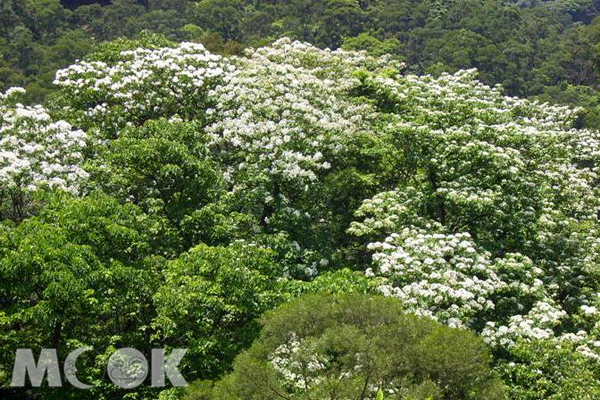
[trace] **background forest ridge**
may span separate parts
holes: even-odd
[[[59,0],[3,0],[0,6],[0,92],[12,86],[26,87],[28,100],[37,102],[56,89],[52,84],[55,71],[83,58],[100,42],[121,37],[135,37],[142,29],[157,32],[174,41],[197,41],[205,44],[209,50],[222,54],[239,54],[244,46],[263,46],[282,36],[309,42],[322,48],[364,49],[375,55],[389,53],[406,62],[410,72],[438,74],[442,71],[454,72],[459,69],[478,68],[481,80],[489,85],[502,84],[508,95],[539,98],[544,101],[585,107],[588,111],[579,122],[584,126],[600,128],[600,110],[597,92],[600,31],[600,20],[595,19],[600,9],[600,1],[594,0],[307,0],[282,1],[230,0],[114,0],[104,7],[94,1],[64,1],[73,9],[65,8]],[[79,7],[73,6],[84,3],[96,3]]]

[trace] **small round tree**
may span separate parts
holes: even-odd
[[[191,398],[230,399],[356,399],[459,399],[505,399],[503,386],[488,366],[491,359],[483,342],[470,332],[449,328],[429,319],[403,313],[402,303],[396,299],[361,295],[345,295],[337,297],[320,294],[303,296],[268,313],[263,317],[261,335],[251,348],[239,356],[234,363],[234,371],[216,384],[209,394],[190,393]]]

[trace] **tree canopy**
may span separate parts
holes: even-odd
[[[79,398],[77,387],[10,389],[10,373],[16,348],[56,347],[61,358],[82,345],[95,349],[82,359],[82,380],[95,384],[90,396],[103,399],[146,398],[176,399],[195,394],[176,388],[152,388],[148,383],[128,392],[111,385],[103,374],[109,355],[119,347],[134,347],[147,354],[153,348],[190,349],[181,369],[187,379],[203,389],[221,380],[239,399],[255,365],[274,384],[294,393],[295,361],[264,365],[286,340],[302,364],[335,352],[340,362],[316,377],[304,393],[321,396],[329,383],[346,382],[336,373],[356,365],[359,353],[387,383],[368,390],[370,398],[443,399],[504,397],[519,399],[595,399],[600,389],[600,312],[599,131],[581,127],[581,110],[510,96],[501,87],[487,85],[475,69],[422,74],[393,54],[324,49],[285,37],[240,55],[217,55],[198,42],[175,43],[160,35],[144,32],[139,39],[124,38],[97,46],[95,53],[55,73],[56,92],[42,105],[23,106],[24,89],[12,88],[0,95],[0,395],[32,399]],[[347,18],[376,6],[337,2]],[[359,371],[347,387],[353,397],[366,376]],[[462,348],[469,363],[460,366],[452,356]],[[260,315],[283,304],[280,310],[267,315],[261,332]],[[418,6],[394,9],[399,14],[418,12]],[[413,357],[401,358],[404,351],[424,357],[422,366]],[[395,371],[397,359],[406,361],[406,369]],[[284,305],[297,296],[321,294]],[[323,321],[308,333],[309,321]],[[229,14],[241,9],[222,5]],[[259,387],[256,398],[269,398]],[[443,15],[453,15],[455,2]]]
[[[366,50],[375,55],[389,53],[407,63],[408,70],[417,74],[449,72],[474,68],[480,71],[479,79],[488,85],[502,84],[508,95],[537,98],[554,103],[585,107],[588,111],[580,121],[590,127],[599,127],[597,94],[598,78],[599,19],[600,3],[592,0],[538,0],[530,1],[502,0],[455,0],[451,1],[405,0],[252,1],[246,0],[172,0],[166,1],[114,0],[110,2],[78,2],[79,7],[56,0],[11,0],[3,3],[0,13],[0,48],[3,56],[0,60],[0,92],[16,85],[27,87],[29,101],[38,102],[57,89],[52,84],[54,71],[85,57],[101,42],[122,37],[134,38],[143,30],[160,33],[172,40],[202,42],[210,51],[222,54],[239,54],[245,46],[259,47],[283,36],[308,42],[320,47]]]

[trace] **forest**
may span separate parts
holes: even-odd
[[[534,98],[553,103],[582,107],[589,112],[581,115],[581,123],[588,127],[600,127],[597,88],[599,84],[598,69],[600,21],[595,19],[600,11],[600,2],[593,0],[329,0],[260,1],[252,0],[115,0],[109,1],[4,0],[0,6],[0,91],[13,86],[27,87],[27,101],[37,104],[56,89],[52,84],[55,71],[85,57],[100,43],[120,37],[133,38],[144,30],[156,32],[174,41],[200,42],[217,54],[240,54],[244,47],[260,47],[282,37],[308,42],[322,48],[370,51],[372,55],[391,54],[405,62],[409,71],[418,74],[435,74],[477,67],[480,80],[489,85],[502,84],[507,95]]]
[[[600,57],[600,2],[584,0],[334,0],[324,1],[164,0],[89,2],[46,0],[5,0],[0,8],[0,398],[19,400],[101,399],[106,400],[595,400],[600,398],[600,108],[598,93]],[[45,379],[16,379],[18,351],[30,348],[36,361],[48,348],[56,350],[58,376],[48,371]],[[185,350],[177,366],[186,384],[155,380],[155,349],[171,354]],[[112,358],[121,349],[134,349],[153,363],[142,368]],[[87,349],[70,365],[68,356],[79,349]],[[73,384],[73,378],[88,385],[85,390]]]

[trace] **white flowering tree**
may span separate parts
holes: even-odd
[[[381,131],[394,146],[398,177],[395,190],[383,192],[365,201],[356,214],[359,220],[353,223],[349,233],[372,240],[367,246],[373,253],[373,267],[366,272],[389,279],[381,288],[384,293],[401,298],[416,313],[428,315],[455,326],[464,326],[481,331],[489,343],[507,349],[519,340],[580,340],[583,352],[594,353],[585,344],[598,328],[585,331],[579,317],[583,311],[588,317],[596,312],[598,280],[597,255],[597,214],[600,207],[598,193],[598,132],[572,129],[576,111],[503,96],[499,89],[486,87],[474,80],[474,71],[462,71],[454,75],[443,74],[440,78],[407,76],[391,78],[370,74],[363,75],[363,84],[378,103],[386,122]]]
[[[59,102],[64,108],[59,110],[75,124],[93,132],[102,138],[115,138],[119,130],[127,126],[139,126],[151,119],[180,116],[185,119],[201,118],[206,110],[209,90],[215,86],[225,74],[225,70],[234,68],[225,63],[220,56],[209,53],[201,44],[185,43],[178,46],[154,36],[150,36],[143,41],[146,47],[138,47],[140,42],[126,40],[106,45],[104,49],[88,61],[83,61],[58,72],[54,83],[63,89],[63,103]]]
[[[532,326],[532,337],[552,337],[564,319],[594,305],[597,213],[600,208],[596,187],[600,142],[597,132],[573,129],[577,111],[509,97],[476,81],[475,71],[419,77],[401,74],[401,66],[386,57],[376,58],[353,52],[321,50],[307,44],[281,39],[271,46],[250,51],[243,57],[222,58],[209,53],[199,44],[168,45],[153,37],[142,48],[126,41],[58,73],[56,83],[63,87],[57,114],[88,130],[101,143],[96,170],[106,168],[123,185],[118,189],[138,203],[150,201],[157,208],[169,210],[168,189],[174,181],[181,185],[205,179],[193,192],[221,193],[197,198],[183,190],[173,197],[188,199],[184,216],[176,224],[179,229],[202,209],[244,215],[261,241],[279,249],[288,260],[302,260],[305,275],[312,276],[328,264],[328,259],[346,260],[347,255],[369,274],[387,277],[383,292],[403,298],[415,312],[430,315],[452,325],[485,331],[490,340],[501,332],[515,332],[515,325]],[[361,195],[364,201],[349,232],[360,238],[359,245],[334,233],[345,229]],[[158,165],[151,172],[143,159],[154,153],[170,167],[162,173]],[[373,254],[373,267],[360,266],[365,249]],[[188,134],[163,142],[183,123]],[[185,157],[165,157],[167,148],[183,152]],[[536,317],[546,309],[552,323]],[[152,179],[130,180],[142,171]],[[152,128],[143,126],[157,119],[164,119]],[[221,188],[206,186],[221,179]],[[343,197],[346,186],[355,194]]]
[[[19,97],[25,91],[20,88],[13,88],[0,95],[0,200],[1,204],[0,215],[19,222],[29,214],[29,205],[32,193],[40,189],[58,189],[72,193],[78,193],[82,182],[86,180],[88,175],[81,166],[83,159],[83,152],[86,146],[86,134],[81,130],[73,129],[70,124],[64,121],[54,121],[43,107],[39,106],[28,107],[18,103]]]

